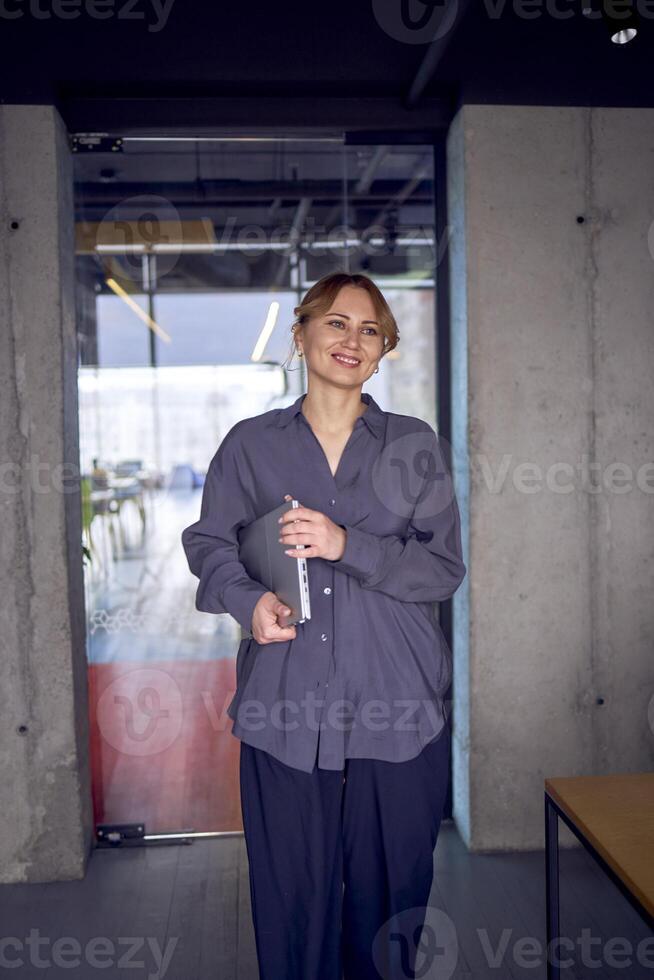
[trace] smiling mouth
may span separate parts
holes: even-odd
[[[331,356],[340,364],[347,367],[354,367],[358,366],[360,362],[359,359],[351,357],[341,354],[332,354]]]

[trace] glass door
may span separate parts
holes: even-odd
[[[383,289],[400,325],[401,343],[365,386],[384,408],[436,421],[434,317],[434,215],[432,146],[347,146],[344,139],[154,139],[76,136],[75,184],[81,469],[95,824],[131,824],[148,834],[241,833],[237,741],[226,711],[234,691],[239,628],[231,618],[197,612],[194,604],[197,581],[189,572],[180,539],[182,529],[197,519],[206,467],[224,435],[238,420],[291,402],[306,388],[301,363],[290,359],[293,309],[310,284],[331,270],[364,271]]]

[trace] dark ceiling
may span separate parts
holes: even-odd
[[[442,186],[430,145],[444,134],[458,106],[464,102],[565,105],[650,105],[654,92],[651,82],[654,21],[642,15],[639,35],[629,45],[613,45],[601,16],[582,16],[582,7],[601,0],[371,0],[325,4],[254,2],[241,5],[193,0],[4,0],[2,94],[5,102],[56,103],[76,145],[76,212],[97,244],[109,225],[119,239],[122,227],[147,229],[150,213],[163,228],[169,210],[179,222],[205,221],[217,240],[238,239],[254,226],[269,244],[259,255],[244,249],[204,252],[187,246],[168,270],[163,255],[158,257],[159,288],[208,289],[291,283],[293,253],[275,251],[276,236],[298,233],[301,278],[315,278],[334,263],[337,253],[305,250],[312,236],[322,241],[346,222],[363,241],[374,230],[383,245],[351,252],[351,268],[411,280],[438,264],[435,203]],[[106,290],[107,262],[118,283],[141,277],[140,259],[81,250],[80,262],[99,289]],[[180,137],[251,136],[275,137],[260,144],[178,141]],[[177,142],[151,144],[129,140],[147,135],[178,137]],[[83,134],[107,134],[99,144],[84,142]],[[416,235],[432,243],[416,246]]]
[[[652,105],[653,19],[642,15],[638,36],[629,45],[613,45],[601,17],[585,18],[581,7],[601,0],[335,0],[328,4],[251,0],[246,5],[186,0],[1,0],[0,19],[3,53],[0,63],[0,97],[4,103],[53,104],[60,110],[75,149],[75,192],[78,241],[79,321],[87,363],[96,362],[96,294],[117,291],[179,294],[252,290],[297,290],[339,265],[403,287],[446,288],[442,263],[443,193],[442,136],[462,103],[633,106]],[[315,250],[310,243],[336,237],[345,224],[356,241],[348,251]],[[240,246],[254,228],[266,244],[258,253]],[[231,136],[272,138],[256,143],[209,142]],[[279,252],[277,239],[295,235],[296,247]],[[143,136],[177,137],[163,143],[134,142]],[[207,232],[208,242],[193,243],[199,223]],[[132,253],[122,245],[136,235],[140,250]]]
[[[654,95],[651,72],[654,49],[654,11],[648,16],[645,0],[639,2],[641,24],[638,36],[628,45],[613,45],[602,20],[585,18],[580,10],[589,0],[340,0],[322,4],[293,1],[232,4],[194,0],[5,0],[0,16],[3,41],[0,96],[5,103],[57,103],[71,131],[118,131],[148,127],[205,127],[323,126],[365,128],[445,127],[461,102],[569,105],[651,105]]]

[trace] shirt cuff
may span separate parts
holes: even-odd
[[[265,586],[255,580],[249,580],[227,588],[224,592],[222,602],[227,612],[234,618],[244,631],[251,633],[252,619],[254,609],[261,596],[269,591]]]
[[[336,568],[361,580],[368,578],[378,566],[381,556],[381,543],[378,536],[346,524],[339,524],[346,532],[346,540],[345,549],[341,558],[330,562]]]

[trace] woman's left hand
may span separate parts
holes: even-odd
[[[290,547],[284,551],[290,556],[307,558],[318,557],[334,561],[340,559],[344,553],[347,535],[343,528],[336,524],[322,512],[300,506],[284,513],[280,521],[280,540],[284,545],[291,546],[301,544],[304,548]],[[288,493],[284,500],[294,499]]]

